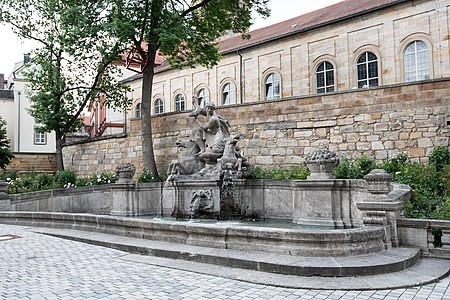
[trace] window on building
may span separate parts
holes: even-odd
[[[35,129],[34,134],[34,144],[39,145],[45,145],[46,143],[46,134],[42,132],[40,132]]]
[[[317,93],[322,93],[333,92],[334,90],[334,69],[333,65],[329,62],[326,61],[319,64],[316,71],[317,87]]]
[[[422,41],[417,40],[412,42],[405,48],[404,55],[404,63],[405,81],[408,82],[414,81],[425,80],[430,78],[430,67],[428,49],[427,45]]]
[[[137,118],[141,118],[142,114],[141,105],[141,103],[137,103],[139,104],[136,104],[135,111],[135,117]]]
[[[175,109],[177,112],[184,111],[185,109],[185,98],[183,94],[177,94],[175,98]]]
[[[225,84],[222,90],[222,100],[223,105],[235,104],[235,91],[234,86],[232,83],[228,83],[226,84]]]
[[[378,70],[378,61],[377,57],[374,53],[370,52],[364,52],[359,58],[357,62],[358,88],[366,88],[379,85]]]
[[[272,73],[266,78],[265,85],[265,98],[268,100],[280,98],[280,81],[278,75],[274,73]]]
[[[159,98],[155,100],[154,104],[155,114],[159,114],[164,113],[164,103],[162,99],[160,98]]]
[[[199,107],[204,108],[206,103],[209,101],[209,94],[207,90],[205,89],[200,89],[197,94],[198,103]]]

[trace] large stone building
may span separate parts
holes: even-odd
[[[382,160],[404,153],[423,161],[435,145],[449,145],[450,107],[450,35],[449,26],[450,3],[445,0],[348,0],[271,26],[252,31],[250,40],[242,40],[240,36],[232,36],[220,42],[223,58],[217,66],[211,69],[200,67],[191,69],[177,70],[164,63],[155,69],[152,104],[154,113],[159,115],[154,118],[155,152],[162,168],[177,154],[173,147],[175,139],[188,136],[192,121],[182,112],[193,108],[192,97],[197,96],[200,102],[213,101],[220,107],[219,112],[230,120],[235,127],[247,134],[243,146],[252,163],[260,165],[289,165],[301,163],[303,155],[324,144],[346,156],[354,157],[366,155]],[[140,145],[139,118],[131,121],[128,136],[109,141],[67,147],[65,153],[68,160],[78,162],[71,166],[81,173],[88,173],[95,170],[88,161],[103,162],[105,171],[124,160],[131,160],[140,167],[141,149]],[[137,75],[126,79],[132,89],[133,115],[140,117],[141,76]],[[121,144],[121,148],[111,146],[117,143]]]

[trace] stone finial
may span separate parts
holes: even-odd
[[[391,190],[391,188],[392,176],[384,170],[382,169],[374,169],[368,174],[364,176],[365,181],[366,179],[367,184],[367,188],[370,193],[375,194],[388,194]]]
[[[0,199],[4,198],[6,196],[6,192],[7,184],[5,181],[0,180]]]
[[[308,154],[305,158],[305,163],[307,167],[311,174],[307,179],[331,179],[336,178],[330,174],[336,167],[339,163],[339,158],[337,154],[327,149],[324,145],[320,145],[318,149]]]
[[[119,179],[117,183],[121,184],[126,183],[133,183],[132,179],[135,173],[136,169],[134,165],[130,163],[123,163],[119,165],[116,168],[115,172]]]

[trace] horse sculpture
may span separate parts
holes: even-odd
[[[174,178],[175,175],[188,175],[193,174],[197,172],[203,168],[204,164],[200,160],[196,154],[200,151],[200,149],[195,141],[188,139],[190,140],[177,140],[176,143],[177,147],[181,149],[181,154],[179,159],[174,161],[169,165],[168,170],[169,178],[175,179]]]

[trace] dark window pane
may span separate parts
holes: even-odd
[[[366,65],[367,64],[363,64],[358,66],[358,80],[366,79],[367,78]]]
[[[324,71],[324,63],[322,63],[318,66],[317,71],[317,72],[321,72]]]
[[[333,70],[333,65],[329,62],[325,62],[326,66],[326,70]]]
[[[332,71],[327,71],[326,74],[326,84],[329,85],[333,85],[334,83],[334,72]]]
[[[334,90],[334,86],[330,86],[332,87],[327,87],[326,90],[327,94],[329,92],[333,92]]]
[[[378,86],[378,79],[373,79],[369,80],[369,86],[372,86],[370,87],[374,86]]]
[[[369,78],[379,77],[378,76],[378,67],[377,62],[372,62],[368,64],[369,72]]]
[[[371,52],[367,52],[368,60],[369,61],[377,60],[377,56],[373,53]]]
[[[365,53],[363,54],[359,57],[359,58],[357,62],[359,65],[359,63],[363,63],[366,62],[366,57]]]
[[[325,84],[324,77],[324,73],[318,73],[317,76],[317,85],[318,89],[319,87],[323,87]]]

